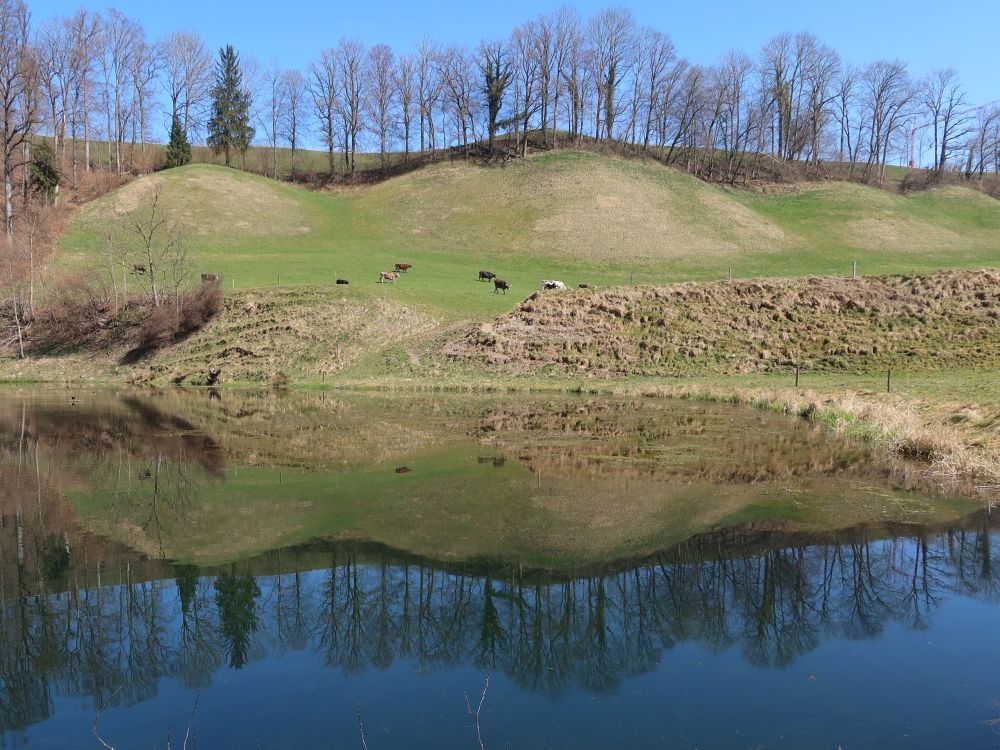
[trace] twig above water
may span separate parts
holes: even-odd
[[[357,714],[358,724],[361,742],[362,746],[364,750],[368,750],[368,748],[365,737],[363,721],[361,709],[360,702],[357,702]]]
[[[94,718],[92,725],[92,730],[95,737],[102,746],[107,750],[116,750],[116,748],[103,739],[99,733],[98,728],[98,722],[101,716],[106,709],[114,700],[117,695],[121,690],[120,686],[113,691],[109,698],[99,709]]]
[[[191,733],[192,727],[198,707],[200,699],[200,689],[196,694],[196,695],[192,710],[186,729],[183,743],[182,750],[187,750],[188,742]]]
[[[474,718],[475,726],[480,750],[487,750],[481,732],[480,716],[486,698],[490,680],[490,674],[487,674],[484,686],[478,706],[474,712],[469,699],[468,693],[464,693],[468,714]]]

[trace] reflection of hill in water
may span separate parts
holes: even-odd
[[[794,477],[863,477],[894,480],[906,486],[916,486],[916,471],[910,466],[878,462],[866,447],[829,434],[804,421],[722,406],[658,399],[622,402],[594,400],[546,407],[536,404],[513,404],[486,413],[479,422],[476,434],[482,440],[492,442],[535,472],[580,475],[595,478],[638,478],[694,480],[734,483],[759,482]]]
[[[714,651],[738,649],[751,664],[784,667],[829,638],[874,639],[892,621],[917,629],[927,627],[941,603],[953,595],[995,601],[1000,586],[996,536],[983,516],[969,519],[969,528],[873,541],[860,532],[851,539],[809,544],[752,534],[746,541],[753,553],[731,533],[701,537],[643,561],[572,576],[521,572],[511,567],[443,568],[381,550],[350,545],[319,545],[283,551],[216,571],[121,562],[114,571],[78,561],[65,573],[62,592],[48,594],[36,571],[3,560],[17,570],[3,593],[0,627],[0,725],[6,731],[24,728],[49,716],[52,695],[88,696],[96,708],[121,688],[116,700],[133,703],[155,696],[160,678],[174,675],[190,686],[210,686],[215,671],[292,651],[309,650],[330,667],[352,675],[405,659],[428,671],[456,664],[503,672],[522,688],[555,696],[577,687],[594,692],[615,692],[624,679],[653,669],[665,653],[680,643],[697,642]]]
[[[431,398],[294,396],[123,391],[86,394],[71,402],[67,395],[46,393],[0,400],[0,475],[9,479],[0,490],[0,512],[7,523],[30,531],[36,541],[11,550],[12,536],[0,539],[10,555],[50,554],[54,538],[62,537],[75,556],[95,533],[151,557],[207,563],[234,560],[318,538],[369,540],[440,560],[503,559],[540,567],[569,567],[649,553],[705,531],[758,520],[796,531],[828,531],[875,521],[922,523],[960,518],[977,504],[918,490],[918,471],[873,460],[863,449],[798,420],[729,406],[655,399],[623,400],[566,397],[436,396]],[[395,474],[401,464],[413,471]]]

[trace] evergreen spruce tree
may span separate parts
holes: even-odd
[[[212,102],[212,113],[208,125],[208,144],[215,154],[224,153],[226,166],[230,166],[232,149],[245,154],[251,143],[255,132],[250,123],[251,98],[249,92],[245,89],[238,55],[230,44],[219,52],[219,59],[216,64],[216,82],[211,92]]]
[[[170,168],[182,166],[191,162],[191,147],[186,133],[181,124],[180,118],[175,116],[172,121],[169,143],[166,149],[165,160],[165,167]]]
[[[33,146],[29,177],[32,190],[44,201],[48,203],[53,203],[57,195],[61,174],[55,152],[47,141],[41,141]]]

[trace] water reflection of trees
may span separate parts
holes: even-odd
[[[187,685],[205,687],[221,667],[240,668],[261,657],[309,648],[329,666],[352,676],[405,658],[424,671],[460,663],[503,672],[524,689],[555,696],[573,688],[612,693],[627,677],[650,671],[676,643],[696,642],[715,652],[737,647],[747,661],[758,666],[785,667],[829,638],[874,639],[893,621],[915,629],[928,627],[940,602],[957,594],[996,602],[999,582],[992,534],[985,527],[888,540],[861,540],[813,545],[786,543],[751,554],[715,538],[703,538],[634,565],[570,579],[503,568],[448,569],[348,546],[288,550],[207,575],[187,565],[173,568],[174,580],[142,579],[140,570],[125,562],[118,570],[84,570],[76,560],[61,591],[48,591],[35,572],[14,562],[16,587],[4,591],[0,619],[0,724],[6,731],[22,729],[49,716],[54,695],[89,696],[97,707],[121,688],[116,699],[134,704],[155,695],[160,677],[174,675]],[[278,573],[251,575],[251,569],[282,570]]]

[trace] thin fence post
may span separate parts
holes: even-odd
[[[796,364],[795,371],[795,387],[797,388],[799,387],[800,379],[800,366]]]
[[[852,263],[852,277],[856,278],[857,274],[857,262],[855,259]]]
[[[729,269],[729,273],[728,276],[730,281],[731,281],[733,277],[732,272],[732,268],[730,265]]]
[[[886,383],[887,387],[887,393],[891,393],[891,381],[892,371],[891,366],[887,372],[887,379]]]

